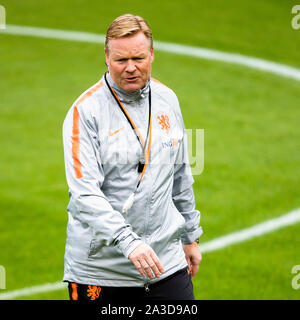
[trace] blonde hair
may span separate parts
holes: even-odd
[[[153,41],[152,32],[147,22],[143,18],[139,16],[135,16],[131,14],[125,14],[116,18],[111,24],[108,29],[106,34],[105,47],[106,50],[109,51],[109,41],[112,39],[116,39],[133,35],[139,32],[143,32],[146,37],[149,41],[150,45],[149,49],[151,50],[153,47]]]

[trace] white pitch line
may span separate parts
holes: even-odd
[[[61,290],[67,288],[67,284],[62,282],[56,282],[54,283],[48,283],[41,285],[34,286],[26,288],[9,291],[5,293],[0,294],[0,300],[10,300],[15,299],[21,297],[48,292]]]
[[[270,233],[274,231],[300,222],[300,208],[292,211],[279,217],[268,220],[264,222],[242,230],[220,237],[208,242],[204,243],[200,245],[200,249],[202,253],[206,253],[222,249],[232,245],[236,244]],[[31,295],[39,293],[62,290],[62,289],[66,289],[67,285],[61,282],[57,282],[53,283],[49,283],[32,287],[15,290],[0,294],[0,300],[8,300]]]
[[[200,245],[201,252],[207,253],[213,251],[219,250],[234,244],[240,243],[263,235],[274,231],[278,229],[286,227],[300,222],[300,208],[292,211],[279,217],[268,220],[264,222],[242,230],[235,232],[229,234],[215,239]]]
[[[6,25],[6,29],[0,30],[0,34],[2,33],[6,34],[26,36],[39,37],[53,39],[72,41],[86,42],[95,43],[99,43],[103,44],[105,41],[105,36],[100,34],[86,32],[74,31],[55,29],[44,28],[38,27],[23,26],[13,25]]]
[[[262,59],[238,54],[230,53],[204,48],[179,44],[158,41],[154,41],[154,48],[157,50],[199,58],[241,65],[258,70],[268,72],[299,81],[300,81],[300,69],[290,66]],[[11,25],[7,25],[5,30],[0,30],[0,33],[6,34],[27,36],[47,38],[74,41],[94,43],[99,43],[103,44],[105,41],[105,35],[87,32],[72,31],[64,30],[35,27]]]

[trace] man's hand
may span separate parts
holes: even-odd
[[[190,244],[183,245],[183,250],[184,248],[185,255],[191,274],[191,275],[192,280],[198,271],[200,262],[201,262],[202,258],[202,257],[198,244],[199,243],[194,242]]]
[[[146,273],[150,279],[154,279],[155,277],[159,278],[161,273],[165,272],[164,271],[159,259],[154,251],[148,244],[144,243],[143,243],[139,245],[128,255],[129,260],[133,263],[142,276],[145,277]]]

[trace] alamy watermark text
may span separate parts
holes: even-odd
[[[0,265],[0,289],[6,289],[6,272],[4,267]]]
[[[6,27],[6,11],[4,6],[0,5],[0,29],[5,29]]]
[[[296,290],[298,290],[300,287],[300,265],[294,265],[292,269],[292,274],[296,274],[292,279],[292,288]]]
[[[292,9],[291,13],[295,15],[292,19],[291,24],[293,29],[297,30],[300,29],[300,5],[296,5],[292,7]]]

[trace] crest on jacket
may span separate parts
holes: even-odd
[[[169,134],[170,128],[170,120],[168,115],[164,113],[160,113],[159,115],[158,113],[156,117],[157,121],[157,122],[161,129],[162,130],[166,132],[166,134]]]

